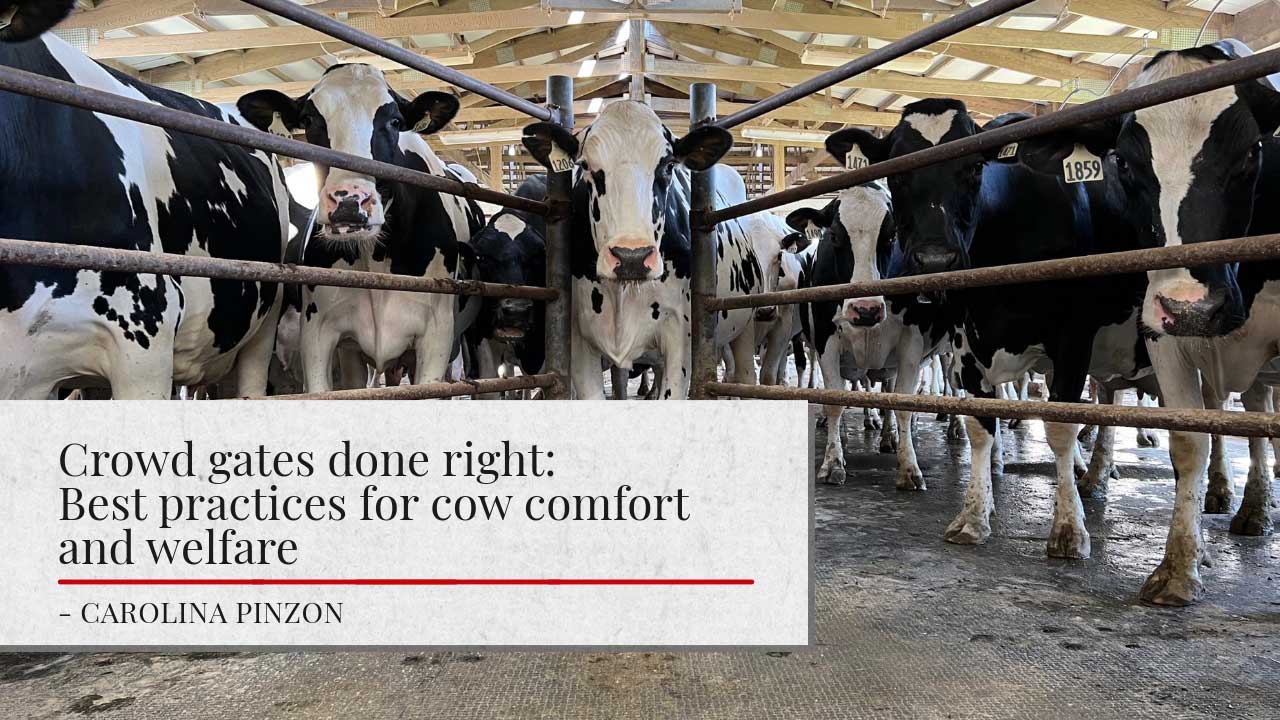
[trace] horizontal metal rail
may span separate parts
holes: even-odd
[[[437,399],[520,390],[528,390],[553,387],[559,377],[553,373],[533,375],[524,375],[511,378],[482,379],[448,383],[437,383],[335,391],[320,393],[285,395],[255,398],[259,400],[418,400]]]
[[[247,3],[393,61],[541,120],[548,121],[554,120],[549,110],[508,92],[428,59],[412,51],[366,33],[340,21],[288,0],[242,0]]]
[[[1251,237],[1083,256],[912,276],[741,296],[714,298],[708,308],[713,311],[825,301],[834,301],[862,297],[885,296],[1085,278],[1218,263],[1280,259],[1280,234]]]
[[[841,66],[822,73],[808,80],[755,103],[714,123],[719,128],[730,129],[877,67],[935,43],[1030,3],[1035,0],[989,0],[983,4],[929,25],[905,37],[872,51]],[[260,0],[245,0],[258,5]]]
[[[273,282],[426,293],[510,298],[550,301],[559,296],[555,289],[487,283],[477,281],[415,277],[411,276],[291,265],[88,246],[8,239],[0,239],[0,263],[71,269],[202,277],[227,280]]]
[[[1231,412],[1218,410],[1131,407],[1082,403],[1025,401],[869,392],[749,385],[717,382],[708,384],[708,391],[717,396],[767,400],[797,400],[826,405],[848,406],[1014,419],[1041,419],[1046,421],[1111,426],[1139,427],[1246,437],[1280,437],[1280,414],[1252,412]]]
[[[0,89],[203,137],[341,168],[379,178],[401,182],[448,194],[545,215],[547,210],[545,203],[509,195],[478,186],[336,151],[244,126],[110,93],[6,66],[0,66]]]
[[[695,224],[707,226],[848,188],[899,173],[917,170],[940,162],[998,149],[1015,142],[1206,92],[1226,86],[1254,80],[1280,70],[1280,48],[1215,65],[1087,103],[986,131],[964,138],[839,174],[692,218]]]

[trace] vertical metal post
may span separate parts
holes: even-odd
[[[718,275],[715,227],[707,225],[707,216],[713,208],[714,189],[712,172],[692,172],[691,201],[692,251],[691,312],[692,374],[690,392],[690,399],[709,399],[706,383],[716,382],[719,358],[715,342],[717,319],[715,312],[707,309],[707,302],[716,296]],[[714,122],[716,118],[716,86],[712,83],[693,83],[690,88],[690,127],[694,128]]]
[[[545,311],[545,329],[546,352],[543,373],[556,373],[559,379],[556,384],[546,390],[546,398],[556,400],[566,400],[571,398],[572,286],[570,266],[572,174],[570,170],[562,172],[548,171],[546,203],[549,211],[546,226],[546,259],[547,287],[559,291],[558,298],[547,303]],[[548,76],[546,83],[547,108],[552,112],[553,121],[572,131],[574,123],[573,93],[573,78],[566,76]]]

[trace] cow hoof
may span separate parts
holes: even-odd
[[[1118,480],[1120,479],[1120,474],[1116,465],[1112,465],[1110,469],[1109,476],[1111,479]]]
[[[992,459],[990,470],[992,476],[1002,476],[1004,468],[1003,459]]]
[[[1010,429],[1016,429],[1020,427],[1022,423],[1022,419],[1009,419],[1006,426]]]
[[[953,417],[950,422],[947,432],[947,440],[950,442],[961,442],[965,440],[967,436],[963,424],[958,421],[958,419]]]
[[[896,436],[890,436],[881,439],[879,446],[879,452],[882,454],[896,454],[898,445]]]
[[[1160,444],[1158,436],[1152,431],[1144,429],[1140,429],[1137,433],[1137,444],[1139,447],[1152,448],[1158,448]]]
[[[1088,425],[1083,427],[1078,434],[1078,438],[1081,442],[1090,443],[1096,439],[1098,428],[1096,425]]]
[[[1264,536],[1272,534],[1274,530],[1274,524],[1270,516],[1269,509],[1250,503],[1243,503],[1233,518],[1230,525],[1230,533],[1235,535],[1248,536]]]
[[[844,485],[846,481],[846,473],[844,467],[839,465],[835,465],[819,473],[818,479],[825,484],[836,485]]]
[[[871,416],[864,416],[864,431],[868,432],[879,431],[882,426],[880,420]]]
[[[918,467],[911,467],[901,469],[898,474],[896,484],[897,490],[908,491],[921,491],[926,490],[926,484],[922,474]]]
[[[936,415],[935,420],[938,422],[947,422],[949,419],[949,415],[945,413],[940,413]],[[1280,469],[1276,472],[1280,473]]]
[[[978,523],[973,521],[962,514],[955,519],[948,527],[945,532],[944,538],[946,542],[964,545],[976,545],[984,543],[989,537],[991,533],[989,525],[985,522]]]
[[[1062,523],[1054,526],[1049,537],[1046,550],[1048,556],[1054,558],[1077,559],[1081,560],[1089,558],[1091,551],[1090,537],[1083,527],[1077,528],[1069,523]]]
[[[821,415],[815,419],[815,427],[820,427],[824,428],[828,426],[828,422],[825,415]]]
[[[1198,578],[1182,573],[1175,573],[1167,567],[1166,563],[1162,562],[1155,572],[1145,581],[1139,595],[1142,601],[1156,605],[1180,607],[1190,605],[1198,601],[1203,591],[1203,584]]]
[[[1211,480],[1210,487],[1206,494],[1204,504],[1204,514],[1226,514],[1232,511],[1234,497],[1230,488],[1213,487],[1214,483]]]
[[[1091,472],[1078,479],[1076,484],[1078,492],[1081,498],[1092,499],[1105,499],[1108,487],[1108,481],[1111,477],[1110,473],[1106,473],[1096,474]]]

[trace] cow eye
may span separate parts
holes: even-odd
[[[1124,157],[1124,156],[1118,153],[1114,153],[1115,162],[1118,172],[1127,173],[1130,169],[1129,163]]]
[[[394,130],[398,131],[402,131],[404,126],[404,122],[402,118],[392,118],[389,122],[389,126]]]

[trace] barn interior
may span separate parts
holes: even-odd
[[[1204,572],[1212,587],[1194,608],[1145,606],[1134,593],[1162,553],[1174,492],[1167,433],[1158,430],[1159,448],[1141,448],[1131,428],[1117,431],[1117,470],[1105,498],[1085,501],[1094,557],[1086,561],[1050,560],[1043,554],[1053,502],[1053,458],[1038,422],[1025,422],[1007,433],[1004,474],[997,478],[994,537],[982,547],[951,546],[941,541],[968,484],[968,447],[929,414],[917,417],[917,454],[930,482],[927,493],[902,493],[894,488],[895,456],[878,452],[878,433],[864,429],[863,410],[848,410],[844,427],[848,483],[816,489],[816,643],[796,651],[512,652],[508,651],[269,653],[231,652],[0,654],[0,718],[347,718],[466,717],[624,718],[1011,717],[1274,718],[1280,701],[1280,538],[1229,535],[1229,515],[1204,516],[1212,563]],[[554,16],[533,0],[300,0],[304,4],[537,103],[549,74],[574,76],[576,122],[583,127],[609,102],[643,98],[677,132],[687,129],[689,83],[715,81],[724,115],[967,7],[961,0],[747,0],[730,16],[709,0],[675,0],[638,10],[606,0],[548,0]],[[827,134],[847,126],[886,130],[897,124],[902,106],[923,97],[960,97],[981,120],[1016,110],[1038,116],[1122,90],[1151,54],[1235,36],[1259,51],[1280,45],[1280,2],[1273,0],[1041,0],[964,38],[928,48],[734,129],[736,145],[724,161],[743,173],[751,197],[764,196],[841,172],[822,146]],[[402,95],[446,87],[442,82],[338,42],[313,43],[297,27],[233,0],[78,0],[79,10],[56,32],[90,56],[128,75],[220,104],[265,87],[302,95],[328,67],[345,62],[377,63]],[[540,167],[519,143],[526,116],[472,93],[455,90],[464,108],[448,128],[429,139],[441,157],[471,170],[481,184],[510,193]],[[1240,481],[1250,465],[1245,441],[1232,438],[1225,446]],[[825,428],[814,433],[815,458],[822,458]]]

